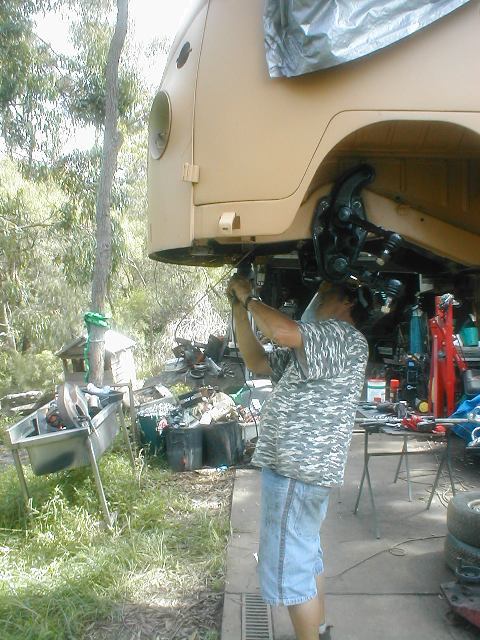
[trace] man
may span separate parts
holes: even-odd
[[[262,408],[260,433],[252,463],[262,468],[262,487],[259,562],[259,575],[262,597],[269,605],[286,605],[298,640],[330,639],[330,629],[325,624],[323,570],[323,560],[319,531],[326,514],[330,489],[343,483],[344,470],[357,406],[363,384],[368,355],[367,340],[353,325],[366,319],[368,303],[362,290],[354,291],[342,286],[322,284],[319,291],[320,299],[313,322],[299,323],[263,303],[251,290],[250,282],[235,275],[228,284],[227,293],[232,300],[237,342],[247,367],[256,374],[270,376],[275,384],[271,395]],[[251,328],[247,312],[252,314],[258,330],[280,347],[267,355]]]

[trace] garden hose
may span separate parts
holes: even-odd
[[[92,325],[103,327],[107,329],[109,328],[109,323],[108,318],[104,315],[100,313],[90,312],[86,312],[84,315],[84,321],[87,328],[87,337],[84,349],[85,377],[84,378],[85,382],[89,382],[89,373],[90,369],[89,360],[90,336],[90,330]]]

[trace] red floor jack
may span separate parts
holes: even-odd
[[[456,349],[453,342],[453,307],[456,303],[452,294],[435,297],[436,315],[428,321],[432,338],[432,348],[429,387],[429,410],[436,418],[452,415],[455,409],[455,386],[456,382],[455,371],[455,363],[461,372],[467,371],[467,365]]]
[[[441,589],[454,612],[467,620],[476,627],[480,629],[480,567],[466,566],[460,561],[455,573],[458,580],[451,582],[442,584]]]
[[[447,294],[435,297],[436,315],[429,322],[430,331],[432,338],[432,352],[429,385],[429,409],[436,418],[452,415],[455,409],[455,363],[461,373],[467,371],[467,365],[456,349],[453,342],[453,308],[455,301],[452,294]],[[456,572],[456,581],[442,584],[441,589],[454,612],[466,619],[476,627],[480,629],[480,568],[471,566],[465,566],[460,562]],[[429,507],[438,482],[442,466],[446,460],[454,494],[454,486],[450,463],[449,449],[450,431],[447,431],[447,449],[439,467],[427,508]]]
[[[438,418],[444,418],[453,414],[455,409],[455,362],[461,372],[467,370],[467,365],[456,349],[453,342],[453,307],[456,303],[452,294],[445,294],[435,298],[436,315],[428,321],[432,340],[432,348],[429,383],[429,409],[438,425]],[[451,429],[446,425],[444,426],[447,436],[447,445],[439,465],[430,497],[426,507],[429,509],[439,481],[444,465],[446,464],[453,493],[455,496],[455,486],[452,472],[450,451],[451,447]]]

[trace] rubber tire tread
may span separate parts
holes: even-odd
[[[449,532],[459,540],[474,547],[480,547],[480,512],[472,510],[468,507],[468,503],[474,500],[480,500],[480,491],[466,491],[457,493],[449,502],[447,510],[447,527]]]
[[[464,562],[464,564],[480,568],[480,548],[471,546],[459,540],[450,533],[448,533],[445,540],[444,553],[445,561],[448,567],[454,572],[458,564],[457,558],[460,557]]]

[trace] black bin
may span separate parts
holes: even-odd
[[[238,463],[242,460],[243,454],[243,443],[241,435],[241,428],[237,421],[230,421],[214,423],[203,427],[203,435],[204,441],[203,445],[204,453],[203,460],[205,465],[217,468],[223,466],[230,466]]]
[[[202,468],[203,458],[203,434],[201,426],[190,427],[168,428],[166,431],[166,451],[168,464],[173,471],[188,471]]]

